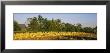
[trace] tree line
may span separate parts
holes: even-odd
[[[40,32],[38,31],[43,32],[48,32],[52,31],[57,32],[82,32],[95,33],[97,32],[97,26],[93,28],[91,27],[82,27],[82,25],[80,23],[76,24],[72,25],[74,24],[66,23],[63,22],[59,19],[55,19],[49,20],[46,18],[44,18],[40,15],[37,16],[39,17],[28,18],[26,22],[27,25],[26,30],[27,31]],[[16,21],[14,21],[14,31],[21,31],[21,29],[18,22]]]

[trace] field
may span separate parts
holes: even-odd
[[[95,33],[91,33],[79,32],[36,32],[32,33],[31,31],[31,33],[27,32],[23,32],[17,33],[14,32],[14,37],[13,35],[14,38],[12,39],[17,40],[97,40],[97,35]]]

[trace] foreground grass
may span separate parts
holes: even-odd
[[[93,33],[77,32],[40,32],[32,33],[26,32],[24,33],[14,33],[14,38],[12,39],[17,40],[97,40],[97,35]]]

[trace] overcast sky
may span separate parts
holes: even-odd
[[[53,19],[51,18],[56,19],[60,19],[62,22],[74,24],[80,23],[84,26],[82,27],[93,27],[97,26],[97,14],[95,13],[14,13],[14,20],[15,20],[20,24],[24,24],[26,22],[27,18],[38,17],[38,15],[40,15],[44,17],[42,18],[47,18],[49,20]]]

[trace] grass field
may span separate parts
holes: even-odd
[[[97,40],[97,35],[93,33],[77,32],[33,32],[35,33],[30,32],[32,33],[26,32],[22,33],[14,33],[14,38],[12,39],[17,40]]]

